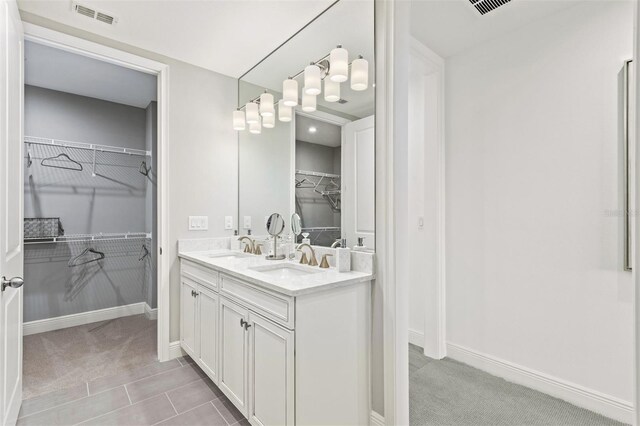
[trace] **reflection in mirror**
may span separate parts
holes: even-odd
[[[302,231],[301,227],[301,223],[300,216],[296,213],[294,213],[291,218],[291,227],[292,233],[296,236],[300,235]]]
[[[374,38],[374,1],[339,1],[239,79],[237,111],[233,111],[233,127],[239,131],[239,223],[243,225],[242,233],[248,232],[252,225],[263,223],[270,212],[279,212],[292,221],[291,228],[297,242],[300,234],[307,235],[311,244],[329,246],[338,239],[346,238],[348,247],[353,247],[359,237],[366,237],[368,249],[374,249],[375,236],[374,217],[375,147],[374,114],[375,107]]]
[[[268,233],[272,236],[276,236],[280,235],[283,231],[285,226],[283,217],[277,213],[273,213],[267,220],[267,229]]]

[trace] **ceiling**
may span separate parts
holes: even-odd
[[[300,115],[296,115],[295,126],[296,124],[296,140],[310,143],[323,145],[331,147],[337,147],[341,146],[341,127],[333,124]],[[317,130],[312,133],[309,129],[313,127]]]
[[[25,84],[49,89],[113,102],[146,109],[150,102],[156,100],[157,85],[155,76],[58,49],[27,41],[25,45]]]
[[[233,77],[237,78],[331,4],[334,0],[211,0],[207,1],[187,0],[78,0],[78,2],[114,16],[119,20],[111,26],[72,12],[72,0],[17,0],[21,10],[134,46],[164,55]]]
[[[441,56],[446,58],[508,33],[540,19],[582,2],[591,0],[514,0],[483,16],[478,13],[468,0],[412,0],[411,9],[411,33],[417,39]]]

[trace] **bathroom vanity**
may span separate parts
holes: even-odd
[[[371,321],[371,272],[354,271],[339,273],[334,268],[324,269],[302,265],[294,261],[268,261],[264,257],[230,250],[214,250],[205,252],[180,252],[181,312],[181,346],[246,417],[253,425],[368,424],[370,413],[370,382],[369,378]]]

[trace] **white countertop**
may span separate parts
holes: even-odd
[[[374,274],[355,271],[345,272],[338,272],[334,267],[326,269],[301,265],[296,261],[283,260],[279,261],[267,260],[264,255],[247,255],[247,257],[232,257],[231,254],[242,252],[222,249],[202,252],[179,252],[179,257],[243,280],[270,290],[291,296],[299,296],[329,289],[374,280]],[[297,271],[308,271],[313,273],[296,276],[279,276],[275,271],[271,272],[260,271],[261,268],[272,268],[280,264],[290,264]]]

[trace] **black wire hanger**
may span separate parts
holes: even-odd
[[[54,157],[49,157],[45,158],[41,161],[41,165],[47,167],[57,168],[61,169],[77,171],[82,171],[84,167],[80,163],[72,159],[65,153],[62,153]],[[71,166],[55,164],[50,162],[61,158],[59,157],[64,157],[72,164]]]

